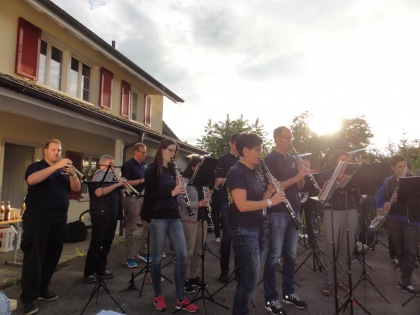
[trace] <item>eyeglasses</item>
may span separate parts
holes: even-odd
[[[287,140],[292,140],[295,138],[291,137],[287,137],[281,136],[279,137]]]
[[[148,152],[146,151],[145,151],[135,150],[140,153],[145,154]]]
[[[170,153],[174,153],[175,152],[176,154],[177,150],[176,149],[172,149],[166,148],[166,151],[167,149]]]

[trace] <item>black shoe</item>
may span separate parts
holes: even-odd
[[[413,286],[409,285],[406,286],[401,284],[402,283],[398,283],[397,286],[397,288],[399,288],[403,291],[412,295],[416,295],[417,291],[415,290]]]
[[[185,283],[185,292],[188,293],[194,293],[195,291],[195,290],[192,285],[190,281],[188,280],[186,280]]]
[[[222,272],[220,276],[219,277],[219,282],[226,283],[228,282],[229,278],[228,272]]]
[[[189,283],[190,282],[192,286],[202,288],[200,287],[206,288],[209,286],[206,283],[202,282],[200,278],[197,275],[197,277],[193,279],[189,279]]]
[[[89,275],[84,277],[84,282],[87,283],[94,283],[98,280],[97,279],[94,275]]]
[[[303,300],[299,298],[297,294],[293,293],[294,294],[283,294],[283,296],[282,301],[287,304],[290,304],[300,309],[304,309],[308,306],[307,305]]]
[[[286,311],[282,308],[282,306],[278,300],[272,300],[274,301],[266,302],[265,308],[272,314],[277,315],[287,315]]]
[[[27,315],[34,314],[38,312],[38,308],[34,301],[29,301],[31,302],[25,302],[24,305],[24,313]]]
[[[39,299],[49,301],[53,301],[57,299],[58,299],[58,295],[48,289],[46,289],[46,290],[42,292],[38,298]]]
[[[102,279],[107,279],[114,278],[114,274],[108,270],[103,271],[105,272],[100,273],[100,277],[104,278]]]

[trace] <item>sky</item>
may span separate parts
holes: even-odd
[[[398,144],[403,137],[409,141],[420,138],[418,125],[420,121],[420,1],[410,0],[171,0],[52,0],[56,4],[107,42],[116,41],[116,48],[127,57],[185,101],[177,104],[168,99],[164,101],[164,120],[181,140],[195,145],[204,134],[204,128],[210,118],[212,122],[225,121],[227,115],[233,120],[242,116],[253,124],[257,118],[270,138],[274,128],[283,125],[290,126],[294,118],[307,111],[311,112],[310,129],[321,135],[331,133],[338,129],[343,118],[364,117],[374,135],[371,148],[383,149],[389,142]]]

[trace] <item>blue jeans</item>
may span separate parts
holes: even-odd
[[[152,282],[155,295],[156,296],[162,295],[161,284],[161,269],[162,257],[164,250],[165,238],[168,236],[171,248],[174,252],[175,256],[175,260],[174,275],[176,291],[176,296],[178,300],[184,299],[185,293],[185,283],[186,263],[187,255],[186,242],[181,219],[151,219],[149,226],[152,248],[153,260],[151,266],[151,270]]]
[[[240,275],[234,298],[232,313],[234,315],[244,315],[249,313],[249,305],[251,296],[257,285],[259,277],[259,273],[262,256],[265,244],[265,231],[263,227],[239,227],[232,231],[231,230],[232,244],[236,261]]]
[[[283,267],[283,279],[282,286],[283,294],[294,294],[294,288],[293,283],[294,279],[296,255],[299,232],[293,222],[291,216],[288,212],[277,212],[268,215],[269,230],[269,242],[268,251],[265,263],[264,274],[265,301],[271,301],[276,300],[278,296],[276,289],[276,268],[281,256],[284,258]],[[297,219],[300,220],[300,212],[296,212]]]

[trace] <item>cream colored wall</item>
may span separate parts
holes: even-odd
[[[71,151],[82,152],[89,155],[98,156],[108,153],[116,156],[116,164],[121,166],[121,160],[120,153],[115,153],[121,151],[120,147],[121,143],[112,139],[78,131],[64,126],[59,126],[51,124],[39,122],[19,116],[0,112],[0,157],[4,156],[4,147],[5,143],[27,146],[37,148],[33,161],[42,159],[42,148],[49,139],[56,138],[62,142],[63,156],[67,150]],[[68,221],[71,222],[77,220],[81,212],[89,208],[89,198],[83,198],[79,201],[71,199],[68,216]],[[0,177],[3,174],[3,161],[0,164]],[[0,186],[4,179],[0,178]],[[68,125],[71,126],[71,121]]]
[[[15,62],[17,31],[18,18],[22,17],[33,24],[42,29],[42,38],[47,41],[56,45],[59,49],[63,50],[64,56],[73,56],[92,67],[93,71],[92,82],[92,105],[96,107],[99,103],[99,80],[100,68],[104,67],[113,73],[112,107],[111,113],[120,117],[121,84],[121,80],[128,82],[136,89],[152,97],[152,121],[151,128],[158,132],[162,132],[163,96],[127,70],[89,46],[89,44],[73,35],[70,31],[63,27],[58,25],[44,14],[36,10],[31,6],[22,0],[16,0],[14,1],[0,1],[0,37],[4,43],[9,43],[6,45],[0,45],[0,72],[15,76],[21,79],[26,79],[15,73]],[[63,66],[63,74],[68,73],[70,66],[70,61],[68,57]],[[66,81],[66,77],[62,80]]]

